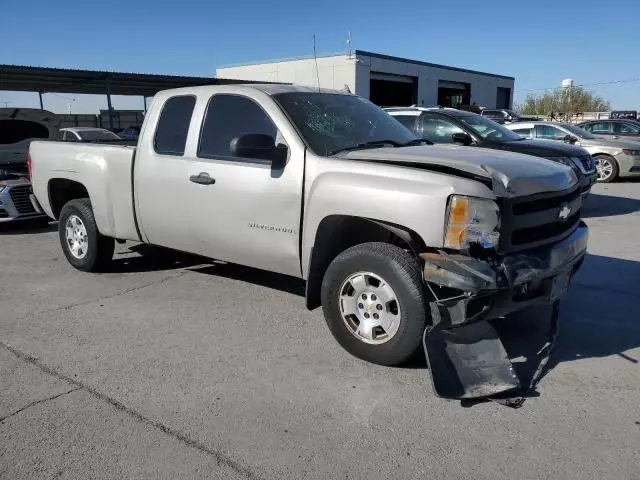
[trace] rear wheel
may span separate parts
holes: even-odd
[[[325,319],[336,340],[350,353],[365,360],[382,365],[398,365],[412,357],[420,347],[422,336],[427,320],[427,307],[419,262],[411,255],[397,246],[383,243],[366,243],[349,248],[336,257],[326,271],[322,285],[322,302]]]
[[[617,178],[619,170],[616,160],[614,158],[607,155],[595,155],[594,159],[597,171],[597,181],[600,183],[608,183],[613,181]]]
[[[66,203],[61,210],[59,221],[59,235],[62,248],[65,255],[70,264],[80,271],[94,272],[102,270],[108,262],[112,259],[114,250],[114,239],[100,234],[97,227],[89,198],[71,200]]]

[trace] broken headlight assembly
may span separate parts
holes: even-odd
[[[561,163],[571,168],[574,172],[574,173],[578,174],[580,173],[580,169],[577,163],[579,159],[574,160],[573,158],[569,157],[545,157],[549,160],[550,160]]]
[[[469,249],[473,244],[477,244],[486,249],[494,248],[498,246],[500,235],[500,219],[499,208],[495,201],[473,197],[454,195],[449,198],[445,228],[444,241],[444,247],[459,250]]]

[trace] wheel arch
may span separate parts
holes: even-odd
[[[47,188],[50,207],[53,215],[55,219],[58,219],[63,206],[68,202],[75,199],[86,198],[90,199],[89,193],[85,185],[77,181],[64,178],[53,178],[49,180]]]
[[[369,242],[379,242],[388,243],[400,246],[416,256],[427,249],[424,241],[416,232],[403,226],[387,222],[363,217],[344,215],[331,215],[324,218],[319,224],[310,253],[309,267],[306,278],[306,307],[311,310],[321,305],[321,287],[323,276],[331,262],[341,253],[347,249],[356,245]]]

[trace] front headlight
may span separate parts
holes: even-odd
[[[0,193],[6,189],[8,187],[5,185],[0,184]]]
[[[472,197],[452,195],[449,202],[445,227],[444,247],[461,250],[469,248],[472,244],[476,243],[485,248],[497,247],[499,240],[500,215],[498,206],[494,201],[490,200]]]
[[[625,155],[636,156],[640,156],[640,150],[632,149],[624,149],[622,150]]]
[[[579,168],[571,157],[546,157],[547,159],[561,163],[565,164],[567,166],[571,167],[576,173],[580,172]]]

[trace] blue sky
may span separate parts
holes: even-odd
[[[346,49],[347,32],[351,31],[354,48],[512,76],[516,77],[515,102],[522,100],[528,91],[559,86],[563,78],[573,78],[577,85],[634,79],[638,81],[588,87],[612,102],[615,108],[640,109],[640,0],[619,0],[615,2],[597,2],[593,0],[545,1],[497,0],[448,2],[432,0],[394,2],[374,0],[325,0],[316,2],[283,0],[262,1],[194,0],[168,1],[111,0],[107,2],[67,0],[60,2],[33,0],[1,0],[0,6],[3,34],[0,50],[0,63],[43,66],[189,75],[214,75],[216,66],[312,54],[312,37],[315,33],[318,53],[338,52]],[[94,112],[107,106],[104,98],[46,94],[44,107],[60,113],[71,109],[73,113]],[[0,106],[37,107],[37,94],[0,92]],[[142,108],[142,99],[114,98],[114,108]]]

